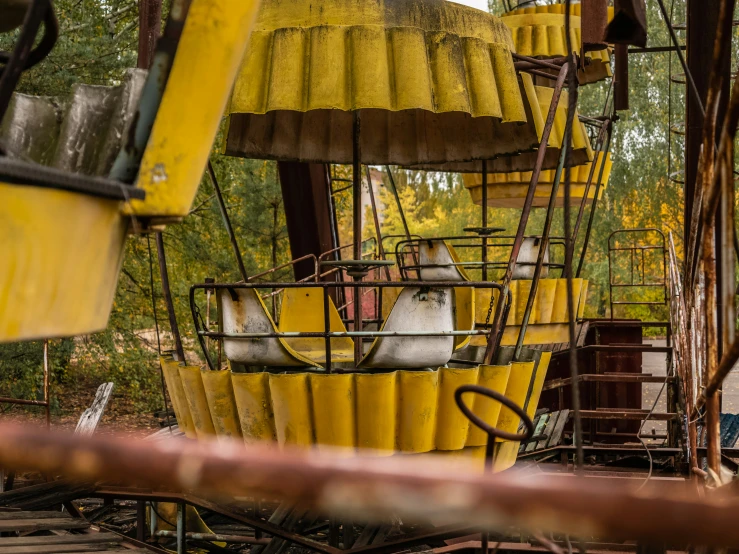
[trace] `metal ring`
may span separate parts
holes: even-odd
[[[526,413],[523,408],[504,395],[491,389],[478,385],[463,385],[455,390],[455,400],[458,407],[469,420],[479,428],[487,433],[491,437],[499,438],[506,441],[517,441],[519,442],[528,440],[534,434],[534,426],[532,421]],[[462,399],[462,395],[467,392],[476,393],[490,398],[499,402],[519,416],[526,427],[526,431],[520,434],[516,433],[509,433],[493,427],[484,421],[478,416],[466,405]]]

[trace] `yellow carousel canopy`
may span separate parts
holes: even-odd
[[[535,86],[530,76],[523,73],[521,79],[525,95],[536,108],[530,111],[540,141],[544,129],[546,116],[552,101],[554,89],[551,87]],[[565,132],[568,108],[568,92],[563,90],[557,108],[554,122],[550,135],[543,165],[543,169],[553,169],[558,165]],[[488,173],[500,173],[530,171],[534,169],[537,157],[537,150],[488,160],[486,165]],[[577,119],[578,114],[576,110],[572,136],[571,163],[577,166],[593,160],[593,151],[584,125]],[[472,173],[482,172],[482,160],[476,155],[472,161],[452,161],[440,164],[415,164],[411,169],[434,171]]]
[[[532,172],[513,172],[511,173],[492,173],[487,176],[488,186],[488,206],[492,207],[515,208],[522,208],[527,192]],[[579,204],[585,193],[586,185],[593,161],[571,169],[571,204]],[[595,194],[596,184],[602,166],[603,172],[599,197],[601,196],[609,180],[612,164],[610,152],[605,155],[601,152],[598,156],[591,186],[587,198],[592,199]],[[553,183],[555,170],[542,171],[536,188],[533,207],[547,207]],[[463,178],[465,186],[469,191],[474,203],[482,205],[482,174],[464,174]],[[555,207],[564,207],[564,174],[559,186]]]
[[[231,99],[225,154],[257,158],[346,163],[352,162],[352,111],[361,109],[361,158],[362,163],[408,165],[494,157],[530,150],[538,144],[535,124],[529,116],[512,58],[513,43],[509,29],[501,20],[485,12],[442,0],[382,0],[367,2],[356,0],[265,0],[262,4]]]
[[[503,15],[501,19],[511,30],[516,52],[522,55],[539,58],[553,58],[567,56],[565,25],[565,4],[555,4],[526,7],[513,10]],[[596,82],[612,76],[610,64],[610,48],[585,52],[585,66],[578,71],[579,83],[584,84]],[[574,52],[579,54],[581,49],[581,4],[571,4],[571,45]],[[609,22],[613,15],[613,8],[609,7],[608,14]]]

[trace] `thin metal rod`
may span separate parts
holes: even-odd
[[[412,240],[411,235],[396,185],[395,180],[389,165],[386,168],[386,172],[388,176],[394,198],[396,202],[405,234],[407,240]],[[418,266],[419,264],[418,256],[416,250],[412,248],[411,253],[414,265]],[[420,274],[418,270],[415,277],[420,278]]]
[[[43,343],[43,394],[47,429],[49,429],[51,417],[50,412],[50,391],[49,358],[49,342],[46,338]]]
[[[184,534],[187,539],[214,542],[239,543],[257,545],[268,545],[273,540],[268,538],[257,538],[253,536],[210,533],[204,533],[188,532]],[[162,537],[176,537],[177,533],[173,531],[165,530],[155,531],[155,536]]]
[[[558,164],[553,181],[543,229],[542,235],[531,285],[523,317],[514,352],[513,360],[518,361],[521,353],[527,328],[537,291],[543,267],[544,257],[549,246],[549,238],[559,186],[566,156],[566,149],[562,148]],[[534,377],[532,376],[531,382],[524,406],[525,411],[533,387]]]
[[[522,211],[507,267],[502,280],[503,287],[500,298],[507,298],[511,279],[520,250],[542,168],[548,143],[565,80],[568,74],[568,65],[564,64],[559,70],[559,74],[553,91],[552,98],[539,146],[536,161]],[[496,306],[493,328],[487,344],[484,359],[485,364],[491,364],[494,355],[505,324],[504,317],[504,303],[499,301]]]
[[[153,316],[155,324],[155,329],[157,340],[157,352],[160,357],[162,355],[160,332],[154,287],[153,264],[153,259],[149,235],[147,235],[147,247],[149,258],[150,282],[150,286],[152,309]],[[165,380],[162,367],[160,362],[160,382],[161,390],[168,427],[172,433],[172,427],[169,412],[169,407],[167,399]]]
[[[170,323],[171,331],[175,345],[175,350],[177,357],[177,361],[183,363],[186,361],[180,333],[175,312],[170,286],[166,261],[165,248],[161,231],[156,231],[156,242],[162,289],[166,305]]]
[[[354,110],[353,115],[353,232],[353,260],[362,260],[362,217],[361,162],[361,119],[359,110]],[[353,291],[354,331],[362,331],[362,301],[361,288],[358,284],[360,279],[354,278],[355,285]],[[354,350],[354,356],[355,368],[359,363],[363,355],[362,339],[355,341]]]
[[[487,161],[482,159],[482,194],[481,217],[481,225],[483,229],[487,229],[488,223],[488,201],[487,178]],[[488,279],[487,264],[488,259],[487,244],[487,235],[482,235],[482,254],[481,258],[482,264],[482,280],[485,281]]]
[[[607,151],[603,151],[604,135],[608,133],[607,129],[608,125],[601,127],[596,143],[596,148],[594,158],[591,164],[582,198],[579,207],[575,224],[572,235],[574,243],[576,243],[587,202],[588,194],[591,188],[597,164],[600,163],[599,176],[598,183],[602,177],[604,168],[607,160]]]
[[[576,317],[573,289],[572,261],[574,248],[574,238],[571,234],[570,208],[571,186],[571,171],[569,165],[565,170],[564,205],[565,263],[564,271],[567,282],[567,298],[569,333],[569,355],[570,377],[572,381],[571,391],[572,395],[571,403],[574,416],[574,440],[576,448],[576,455],[575,466],[577,472],[582,472],[584,461],[583,447],[582,422],[580,404],[580,389],[576,343],[575,321]],[[571,0],[565,0],[565,32],[570,70],[568,77],[568,96],[569,104],[564,139],[564,149],[569,153],[571,145],[572,127],[577,102],[578,90],[578,82],[576,76],[576,61],[572,51],[570,30],[571,26]]]
[[[186,506],[183,502],[179,502],[177,505],[176,538],[177,544],[177,554],[187,554],[186,520],[185,514],[186,510]]]
[[[208,160],[207,168],[209,176],[214,188],[223,220],[226,229],[234,252],[241,277],[244,281],[248,281],[248,275],[246,270],[244,264],[240,250],[227,210],[218,181],[215,174],[211,161]]]
[[[377,241],[378,253],[381,260],[385,260],[386,258],[383,246],[383,242],[380,222],[371,178],[371,174],[369,166],[365,166],[365,170],[366,176],[374,223]],[[390,270],[388,266],[384,266],[384,270],[387,280],[391,280]]]
[[[580,255],[576,273],[576,277],[579,278],[582,270],[591,234],[600,192],[602,185],[602,180],[606,162],[606,158],[610,147],[611,134],[609,129],[606,139],[606,144],[604,150],[604,158],[599,172],[587,226],[583,242],[582,250]]]
[[[706,112],[695,82],[689,69],[682,50],[679,43],[678,38],[670,20],[665,6],[663,0],[657,0],[664,20],[670,34],[672,41],[686,77],[692,95],[701,112],[703,118],[705,118]]]

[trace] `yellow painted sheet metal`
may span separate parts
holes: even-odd
[[[541,279],[538,286],[529,323],[544,324],[568,322],[567,299],[567,279]],[[513,280],[510,287],[512,299],[508,319],[508,325],[521,325],[531,286],[531,280]],[[484,322],[490,302],[491,289],[477,288],[475,292],[475,318],[477,323]],[[586,298],[582,293],[582,289],[587,287],[587,281],[576,277],[573,281],[573,294],[577,303]],[[576,309],[580,310],[579,304]],[[497,305],[497,296],[495,301]]]
[[[463,448],[466,442],[470,425],[469,421],[457,406],[454,395],[457,388],[464,385],[477,384],[479,368],[466,368],[464,369],[447,369],[440,372],[440,378],[437,416],[439,423],[436,434],[436,449],[441,450],[457,450]]]
[[[361,145],[363,162],[407,165],[493,157],[532,149],[536,144],[534,124],[520,125],[529,121],[513,63],[510,31],[499,19],[483,11],[440,0],[383,0],[359,3],[354,0],[264,0],[231,98],[226,154],[238,156],[320,162],[351,163],[352,110],[362,110]]]
[[[553,58],[567,56],[564,9],[564,3],[520,8],[504,14],[501,18],[510,29],[516,50],[521,55],[543,58]],[[610,61],[610,48],[585,52],[585,67],[578,70],[578,79],[581,84],[593,83],[611,76]],[[572,4],[570,23],[571,46],[574,53],[580,54],[581,45],[581,27],[580,4]],[[613,17],[613,8],[609,8],[609,18]]]
[[[478,384],[495,391],[506,391],[512,365],[481,365],[479,371]],[[499,402],[481,395],[475,395],[471,399],[466,398],[467,403],[471,401],[471,410],[484,421],[494,427],[497,427],[501,406]],[[487,434],[476,426],[471,424],[465,446],[484,446],[487,442]]]
[[[453,289],[454,293],[455,307],[455,330],[463,331],[474,330],[475,326],[475,289],[471,287],[460,287]],[[457,336],[455,339],[455,350],[461,349],[469,344],[472,336]]]
[[[413,165],[412,169],[449,172],[478,173],[482,171],[482,160],[486,160],[486,170],[491,174],[514,172],[519,173],[534,170],[538,154],[537,149],[515,155],[501,155],[493,159],[475,153],[470,160],[457,160],[451,159],[441,163],[421,163]],[[520,82],[527,112],[527,116],[536,129],[538,142],[542,137],[546,119],[553,97],[553,88],[546,86],[535,86],[529,74],[521,74]],[[542,167],[552,171],[558,164],[566,125],[568,106],[568,93],[563,89],[556,111]],[[575,167],[592,161],[594,154],[584,125],[577,118],[577,112],[572,134],[572,145],[570,162]]]
[[[123,254],[127,222],[120,214],[121,202],[60,190],[0,183],[0,235],[2,244],[0,254],[0,343],[43,338],[82,335],[105,329],[112,307]]]
[[[241,431],[231,378],[231,372],[226,370],[218,371],[202,371],[201,376],[205,393],[215,432],[218,437],[233,438],[241,438]]]
[[[292,374],[270,374],[269,383],[274,416],[276,435],[279,445],[286,445],[311,446],[314,442],[312,407],[312,400],[309,387],[310,382],[306,373],[296,373]]]
[[[170,371],[167,383],[170,390],[176,390],[177,384],[184,387],[186,396],[196,405],[195,429],[203,428],[203,406],[207,411],[209,404],[205,389],[212,395],[214,389],[223,391],[224,404],[209,403],[219,413],[205,414],[215,423],[214,430],[196,434],[199,439],[230,432],[234,435],[242,434],[246,443],[275,439],[279,444],[314,445],[370,450],[379,455],[388,455],[395,452],[418,453],[436,450],[458,450],[468,446],[478,446],[485,443],[456,406],[453,393],[460,385],[477,383],[501,392],[506,391],[511,365],[463,369],[444,368],[434,371],[400,371],[371,374],[354,373],[340,374],[301,373],[285,374],[251,373],[230,373],[232,389],[228,388],[223,372],[203,372],[193,367],[181,367],[179,373]],[[493,425],[497,423],[500,406],[470,397],[475,412]],[[226,422],[229,413],[232,421]],[[230,399],[232,406],[225,405]]]
[[[198,439],[203,439],[212,438],[216,435],[201,375],[201,369],[197,366],[187,366],[179,365],[179,373],[187,402]]]
[[[275,425],[269,383],[269,373],[231,373],[234,398],[238,414],[240,427],[245,443],[250,444],[254,442],[276,440]]]
[[[398,426],[397,449],[403,452],[426,452],[434,449],[434,435],[438,405],[437,398],[439,371],[398,371],[399,380]]]
[[[320,446],[351,448],[356,445],[355,402],[354,380],[352,374],[311,374],[309,377],[312,396],[313,413],[316,443]]]
[[[185,393],[184,386],[179,374],[179,363],[170,358],[164,357],[160,357],[160,362],[175,414],[179,428],[184,432],[187,437],[192,439],[197,438],[195,428]]]
[[[184,217],[188,212],[200,181],[246,47],[249,31],[257,12],[260,0],[192,0],[164,93],[142,161],[137,185],[146,190],[146,200],[132,202],[131,212],[139,216]]]
[[[397,391],[397,372],[389,373],[363,374],[355,374],[356,396],[357,446],[361,449],[369,449],[385,455],[392,454],[396,448],[397,424],[397,408],[398,404]]]
[[[567,279],[540,279],[524,341],[525,345],[569,343],[567,299]],[[531,285],[531,280],[516,280],[511,282],[512,301],[507,324],[503,334],[501,344],[505,346],[516,345]],[[587,295],[587,280],[575,278],[573,282],[573,297],[577,303],[576,307],[578,318],[583,316]],[[476,322],[479,324],[485,321],[486,314],[490,301],[490,291],[485,289],[475,289],[476,299]],[[469,344],[475,346],[482,346],[486,344],[486,336],[473,336]]]
[[[283,291],[282,304],[280,312],[279,332],[321,332],[325,330],[324,322],[323,293],[321,288],[288,288]],[[322,365],[325,361],[326,354],[325,347],[325,339],[321,338],[287,338],[283,339],[288,346],[302,356]],[[353,361],[354,344],[352,339],[348,337],[331,338],[331,360],[336,363]],[[346,329],[333,302],[329,296],[329,315],[330,331],[335,332],[346,332]]]
[[[492,207],[521,208],[527,194],[532,172],[511,172],[509,173],[491,173],[487,174],[488,190],[488,205]],[[573,167],[571,171],[572,178],[571,187],[571,203],[579,205],[585,193],[587,180],[590,173],[592,163],[597,163],[591,185],[588,191],[588,198],[592,199],[595,194],[596,184],[602,165],[603,174],[599,191],[600,199],[609,181],[612,165],[610,152],[605,156],[601,153],[595,152],[597,160]],[[535,190],[533,207],[546,207],[549,203],[555,171],[546,169],[541,175]],[[480,205],[482,201],[482,174],[463,174],[463,181],[471,196],[474,203]],[[562,181],[559,186],[555,207],[564,207],[564,189]]]

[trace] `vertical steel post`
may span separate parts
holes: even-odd
[[[177,554],[187,554],[186,528],[186,519],[185,515],[186,511],[186,506],[183,502],[179,502],[177,505],[176,538],[177,544]]]
[[[481,258],[482,264],[482,281],[487,281],[488,277],[488,266],[487,237],[486,230],[488,223],[488,202],[487,179],[487,161],[482,159],[482,196],[481,225],[483,229],[482,240],[482,254]]]
[[[353,184],[352,188],[353,196],[353,259],[362,260],[362,218],[361,171],[361,149],[360,140],[361,126],[360,111],[356,109],[353,113]],[[357,284],[353,287],[354,307],[354,331],[362,331],[362,308],[361,287]],[[359,364],[362,356],[362,337],[356,337],[354,355],[355,366]],[[354,281],[359,284],[360,278]]]
[[[139,27],[137,67],[145,69],[149,69],[156,49],[156,43],[161,31],[162,0],[139,0]]]
[[[161,231],[156,231],[156,242],[163,294],[165,301],[170,322],[171,331],[175,345],[175,350],[177,357],[177,361],[182,363],[186,362],[180,333],[174,309],[173,301],[170,286],[166,261],[165,248]]]
[[[43,395],[45,406],[45,414],[47,429],[50,429],[50,386],[49,363],[49,348],[48,339],[45,339],[43,345]]]

